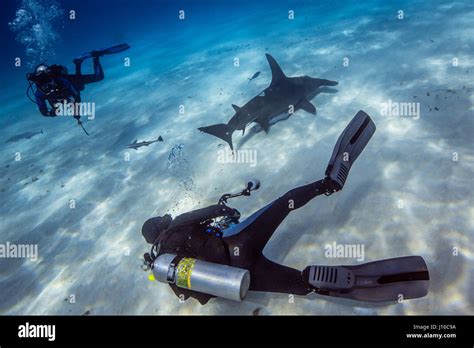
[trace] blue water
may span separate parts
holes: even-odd
[[[0,258],[0,314],[171,314],[250,314],[258,306],[264,314],[474,314],[473,193],[473,80],[474,8],[472,2],[372,1],[358,4],[350,1],[242,1],[78,1],[5,0],[0,17],[1,56],[0,134],[0,243],[38,244],[39,260]],[[140,234],[141,224],[150,217],[167,213],[175,215],[216,202],[222,193],[239,190],[249,178],[259,178],[263,186],[251,197],[233,201],[244,217],[292,188],[321,178],[338,135],[357,110],[364,109],[378,126],[376,134],[352,170],[344,190],[330,197],[321,197],[288,216],[265,248],[265,256],[300,270],[311,264],[355,264],[355,259],[326,259],[323,246],[332,242],[365,245],[365,261],[408,255],[423,255],[431,272],[431,288],[427,297],[391,305],[376,305],[313,296],[289,301],[287,295],[251,293],[243,304],[215,298],[204,307],[192,300],[181,304],[168,287],[148,280],[148,274],[140,269],[140,256],[149,249]],[[257,165],[218,162],[218,151],[225,147],[219,139],[197,131],[197,127],[227,122],[233,114],[231,104],[242,105],[270,84],[271,75],[264,53],[271,53],[288,76],[306,75],[338,81],[337,92],[320,94],[312,100],[318,111],[316,116],[301,111],[272,127],[269,133],[246,131],[247,135],[233,134],[237,149],[257,151]],[[72,59],[84,52],[124,42],[132,46],[127,52],[102,58],[106,80],[87,86],[81,97],[96,104],[96,119],[83,121],[91,136],[87,137],[69,118],[44,118],[26,97],[26,74],[38,62],[63,63],[73,72]],[[389,101],[420,102],[420,118],[382,116],[381,104]],[[161,135],[165,141],[134,151],[124,147],[135,139],[152,140]],[[13,143],[4,143],[13,135],[42,129],[45,134]],[[27,21],[21,15],[15,32],[10,24],[21,7],[37,14]],[[84,61],[83,72],[92,71],[92,62]],[[66,17],[72,8],[77,13],[74,21]],[[184,9],[186,20],[178,20],[178,10]],[[399,9],[404,10],[404,20],[396,19]],[[247,82],[256,71],[262,72],[257,79]],[[13,66],[17,56],[23,61],[20,67]],[[287,19],[289,10],[296,12],[293,20]],[[240,58],[240,67],[234,67],[234,58]]]

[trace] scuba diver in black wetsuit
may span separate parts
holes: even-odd
[[[263,249],[277,228],[291,211],[300,208],[317,196],[333,194],[343,188],[351,166],[365,147],[375,131],[375,125],[365,112],[359,111],[338,139],[323,179],[294,189],[262,208],[240,223],[240,212],[225,205],[229,198],[249,194],[260,186],[258,182],[249,182],[246,189],[239,193],[223,195],[218,204],[179,215],[174,220],[168,215],[147,220],[142,227],[142,233],[146,241],[152,245],[151,252],[144,255],[144,268],[153,270],[153,275],[158,281],[169,284],[177,296],[194,297],[203,305],[212,297],[221,297],[240,301],[244,299],[248,290],[303,295],[314,293],[369,302],[394,301],[425,296],[429,286],[429,274],[424,260],[418,255],[377,261],[353,266],[308,266],[302,271],[272,262],[263,255]]]
[[[35,69],[34,73],[28,73],[27,78],[30,83],[27,92],[28,97],[36,104],[44,117],[54,117],[58,115],[58,110],[59,104],[66,103],[81,103],[81,97],[80,92],[84,90],[86,84],[97,82],[104,79],[104,73],[98,57],[108,54],[113,54],[121,52],[129,48],[129,44],[122,44],[105,49],[101,49],[86,53],[79,57],[73,60],[75,67],[75,74],[68,74],[67,67],[60,65],[54,65],[48,66],[43,63],[38,65]],[[93,58],[94,70],[94,74],[82,74],[82,62],[88,58]],[[87,135],[89,135],[84,128],[80,119],[81,115],[74,114],[74,117]],[[34,85],[36,86],[36,91],[34,91],[34,99],[29,95],[29,91]],[[49,109],[47,103],[49,103],[51,109]]]

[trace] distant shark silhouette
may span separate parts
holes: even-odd
[[[135,150],[139,150],[137,149],[143,146],[148,146],[153,143],[158,142],[162,142],[163,140],[164,139],[160,136],[155,140],[151,141],[147,141],[137,142],[137,139],[135,139],[133,143],[126,145],[127,148],[131,148]]]
[[[29,131],[31,132],[26,132],[12,137],[7,140],[7,143],[12,142],[16,142],[23,139],[30,139],[35,136],[41,134],[43,134],[43,131],[41,130],[37,132]]]
[[[292,77],[287,77],[283,72],[279,65],[271,55],[266,54],[272,73],[272,80],[269,86],[260,94],[241,107],[231,104],[235,111],[234,115],[227,124],[217,124],[205,127],[198,128],[199,130],[217,137],[227,142],[233,151],[232,135],[235,131],[242,130],[244,135],[246,126],[253,122],[259,124],[267,133],[270,126],[270,120],[276,116],[289,111],[290,105],[292,105],[295,111],[302,109],[312,114],[316,114],[316,107],[309,101],[318,94],[320,87],[325,86],[335,86],[339,82],[322,79],[313,78],[308,76]]]

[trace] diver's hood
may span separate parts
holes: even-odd
[[[33,72],[31,73],[27,73],[26,76],[28,80],[36,82],[46,77],[49,73],[49,67],[44,63],[40,63],[35,67]]]
[[[162,217],[161,216],[148,219],[142,226],[142,234],[148,244],[153,244],[156,239],[162,231],[168,229],[172,221],[172,217],[168,214],[167,214]]]
[[[35,73],[38,77],[38,75],[47,74],[49,71],[49,67],[46,65],[42,63],[43,64],[39,64],[35,69]]]
[[[43,63],[41,63],[35,67],[34,72],[27,74],[27,79],[36,82],[42,82],[46,81],[50,78],[55,76],[66,75],[68,74],[68,70],[66,66],[56,64],[49,66]]]

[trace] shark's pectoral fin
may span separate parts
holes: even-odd
[[[316,114],[316,108],[308,99],[304,98],[300,100],[300,101],[296,106],[297,109],[301,109],[307,112],[312,114]]]
[[[213,135],[227,142],[233,151],[232,135],[234,131],[234,129],[226,124],[218,124],[209,126],[205,127],[201,127],[197,129],[199,130],[209,134]]]
[[[266,54],[266,57],[269,63],[271,70],[272,74],[272,78],[271,85],[272,85],[283,79],[287,79],[286,75],[283,72],[281,68],[276,61],[270,54]]]
[[[268,118],[265,118],[261,119],[255,120],[255,123],[259,124],[265,132],[266,133],[270,132],[269,131],[270,125],[269,120]]]

